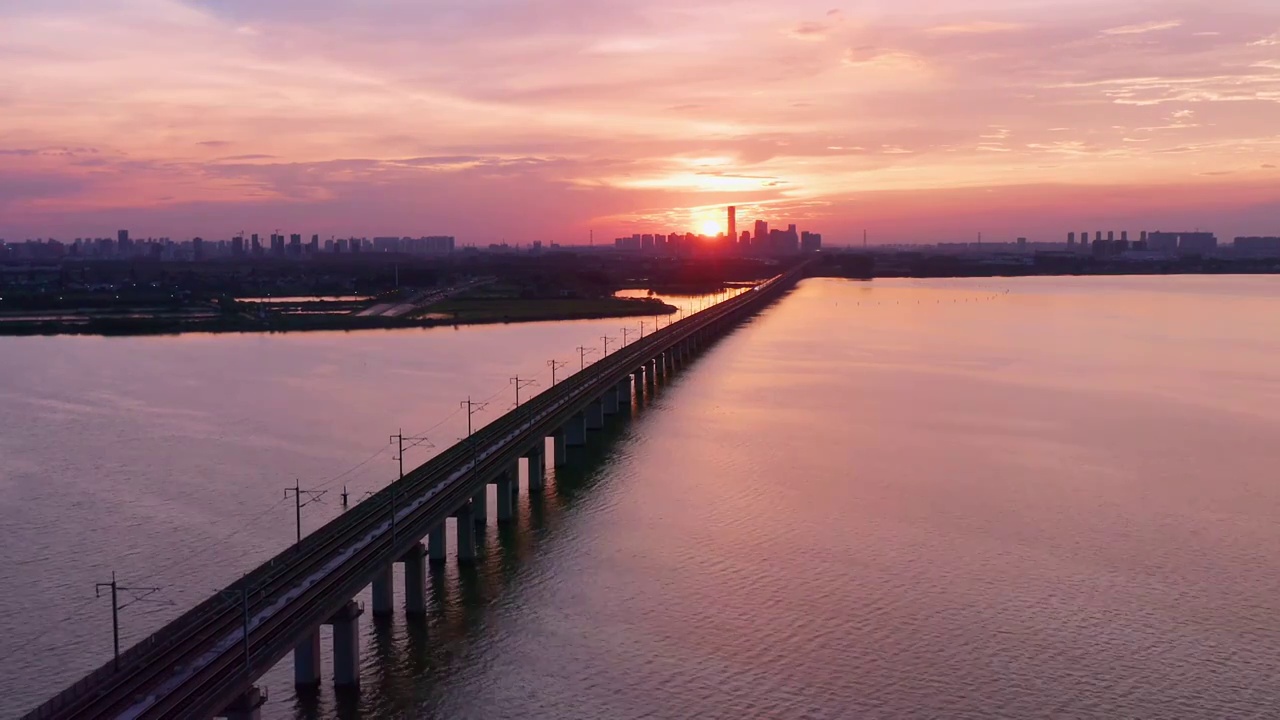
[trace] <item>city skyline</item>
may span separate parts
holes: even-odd
[[[1159,1],[1128,9],[1084,0],[979,0],[957,7],[923,0],[862,4],[661,1],[644,5],[559,0],[538,9],[512,4],[450,7],[391,4],[146,0],[106,0],[89,8],[68,2],[0,5],[0,68],[16,81],[0,98],[0,237],[97,237],[127,226],[139,236],[229,238],[242,228],[324,228],[323,236],[404,235],[404,228],[434,229],[476,242],[585,244],[657,228],[726,226],[725,206],[736,206],[740,229],[757,216],[800,223],[835,245],[857,243],[865,228],[880,243],[953,241],[977,235],[1058,242],[1069,228],[1209,228],[1226,238],[1280,233],[1280,142],[1272,130],[1280,116],[1280,9],[1272,3],[1240,0],[1227,11],[1209,4]]]

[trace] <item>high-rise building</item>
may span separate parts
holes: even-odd
[[[1242,255],[1265,257],[1280,257],[1280,237],[1270,236],[1266,237],[1236,237],[1233,244],[1235,251]]]
[[[754,224],[754,244],[760,246],[764,245],[769,235],[768,222],[761,220],[756,220]]]
[[[203,249],[204,240],[200,237],[195,237],[192,241],[192,256],[194,261],[198,262],[202,260],[204,256]]]
[[[1148,246],[1148,250],[1163,252],[1175,252],[1178,248],[1178,233],[1174,233],[1155,231],[1147,234]]]
[[[736,206],[729,206],[727,210],[727,237],[731,239],[737,239],[736,222]]]
[[[121,255],[126,255],[130,254],[132,243],[130,239],[129,231],[126,229],[120,229],[117,234],[117,252]]]
[[[1181,233],[1179,241],[1179,251],[1185,253],[1196,253],[1211,252],[1217,249],[1218,241],[1216,236],[1210,232],[1198,232],[1193,232]]]

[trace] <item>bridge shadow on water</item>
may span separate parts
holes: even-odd
[[[319,689],[291,692],[292,716],[301,720],[440,717],[443,695],[441,684],[461,676],[483,659],[484,645],[492,636],[495,607],[510,600],[521,583],[531,581],[530,561],[544,544],[554,543],[559,535],[572,532],[566,518],[577,505],[588,500],[592,492],[607,476],[618,446],[630,436],[633,422],[642,418],[666,387],[640,386],[629,407],[607,418],[604,429],[589,432],[587,446],[568,449],[568,465],[548,470],[546,489],[540,494],[528,493],[527,476],[522,468],[518,511],[514,522],[499,524],[490,517],[487,525],[476,529],[477,561],[472,565],[459,565],[451,552],[447,564],[431,566],[427,579],[428,607],[425,616],[411,617],[404,612],[402,567],[396,566],[397,611],[388,617],[363,616],[361,688],[335,691],[326,681]],[[287,701],[267,717],[287,717]],[[326,654],[331,646],[327,628],[321,628]],[[478,690],[473,704],[480,707],[485,699]],[[489,486],[491,508],[495,507],[494,486]],[[666,385],[679,382],[679,371],[670,377]],[[281,663],[292,670],[291,655]],[[332,668],[330,656],[325,657],[325,669]]]

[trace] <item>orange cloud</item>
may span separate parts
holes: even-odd
[[[347,0],[223,0],[217,4],[178,0],[49,1],[0,7],[0,114],[0,236],[91,233],[125,222],[173,236],[213,233],[226,217],[349,232],[450,232],[475,241],[577,238],[586,227],[623,229],[643,220],[689,218],[720,202],[801,216],[832,232],[856,228],[864,197],[915,192],[921,198],[978,197],[1037,188],[1048,208],[1082,197],[1059,189],[1130,188],[1136,197],[1160,197],[1171,182],[1202,189],[1206,212],[1221,212],[1208,198],[1270,179],[1280,160],[1274,129],[1280,82],[1272,38],[1256,30],[1280,25],[1280,7],[1221,14],[1157,0],[1140,15],[1071,0],[1051,0],[1014,11],[1003,2],[976,0],[960,11],[927,0],[899,0],[890,13],[802,0],[656,0],[646,3],[546,0],[538,5],[466,3],[444,14],[424,4],[370,4]],[[918,213],[898,225],[901,239],[928,239],[937,228]],[[1040,222],[1000,204],[977,203],[989,211],[1015,213],[1009,223]],[[1217,216],[1227,225],[1254,216],[1234,208]]]

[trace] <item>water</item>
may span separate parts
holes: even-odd
[[[433,577],[427,622],[365,623],[364,690],[358,698],[293,698],[288,660],[262,680],[272,691],[267,717],[351,717],[1222,718],[1272,717],[1278,703],[1279,517],[1280,323],[1274,322],[1280,285],[1274,278],[1172,277],[850,282],[814,279],[712,349],[552,484],[542,502],[524,500],[517,529],[489,528],[480,566]],[[456,403],[468,393],[510,403],[510,375],[550,380],[544,360],[616,330],[617,320],[395,332],[164,338],[21,338],[0,340],[0,587],[6,598],[0,715],[10,716],[109,656],[109,613],[91,589],[115,568],[125,583],[163,585],[178,607],[134,605],[123,611],[125,635],[134,639],[292,540],[292,509],[280,501],[284,484],[372,489],[391,477],[390,452],[339,479],[333,476],[372,455],[397,426],[447,442],[466,431]],[[336,511],[332,504],[303,510],[309,528]]]

